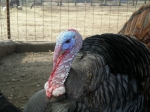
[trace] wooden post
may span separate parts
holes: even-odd
[[[10,18],[9,5],[9,0],[6,0],[6,4],[7,14],[7,36],[9,40],[11,36],[10,33]]]

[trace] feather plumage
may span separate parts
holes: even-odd
[[[150,73],[149,67],[150,61],[150,53],[144,44],[127,36],[120,35],[116,34],[104,34],[100,35],[96,35],[86,38],[83,42],[82,48],[75,57],[72,64],[69,74],[66,80],[64,86],[65,84],[66,91],[64,99],[59,100],[55,101],[49,101],[47,108],[47,112],[63,112],[108,112],[128,112],[132,111],[141,112],[148,112],[150,99],[149,91],[150,91],[149,81]]]

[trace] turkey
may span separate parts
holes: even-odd
[[[9,102],[7,98],[3,95],[1,91],[0,92],[0,112],[21,112],[21,110],[19,109],[11,103]]]
[[[70,29],[61,33],[60,33],[57,39],[53,59],[53,69],[48,80],[45,84],[44,89],[39,91],[30,98],[25,107],[24,112],[150,112],[150,84],[149,82],[150,78],[150,72],[149,68],[150,60],[150,53],[148,49],[144,44],[139,41],[129,37],[117,34],[107,34],[96,35],[88,37],[82,41],[82,38],[78,31]]]
[[[150,2],[148,2],[148,3],[141,6],[137,11],[133,12],[133,13],[127,22],[126,22],[118,33],[123,35],[127,35],[131,37],[136,38],[147,45],[150,50]]]

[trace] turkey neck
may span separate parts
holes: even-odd
[[[67,51],[63,53],[63,54],[58,57],[57,62],[53,62],[55,63],[54,66],[52,73],[50,75],[49,81],[50,83],[48,84],[53,85],[57,86],[57,84],[62,85],[63,85],[67,77],[70,70],[72,61],[74,57],[74,55],[70,52],[67,50]]]

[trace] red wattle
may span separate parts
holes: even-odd
[[[57,75],[55,73],[59,65],[64,57],[69,51],[70,50],[66,50],[66,52],[65,52],[60,56],[58,57],[57,62],[55,67],[50,75],[50,77],[48,81],[48,87],[46,91],[46,95],[47,97],[51,97],[52,96],[52,92],[51,93],[47,90],[49,90],[49,88],[53,88],[53,89],[52,91],[54,90],[55,88],[56,90],[56,87],[52,87],[51,81],[53,80],[55,75]]]
[[[52,96],[50,92],[47,90],[46,91],[46,96],[50,98]]]

